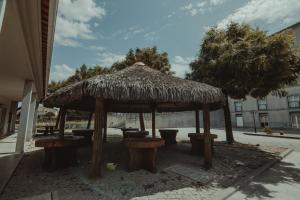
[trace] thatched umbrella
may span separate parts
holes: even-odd
[[[161,73],[161,72],[146,66],[142,63],[137,63],[132,66],[111,74],[99,75],[60,89],[49,96],[44,100],[45,107],[61,107],[64,113],[66,109],[73,109],[89,111],[95,111],[95,124],[94,154],[102,151],[95,147],[102,144],[102,124],[106,125],[106,114],[108,112],[132,112],[139,113],[152,112],[152,135],[155,136],[155,111],[161,112],[184,111],[196,111],[196,132],[200,133],[199,122],[199,109],[204,110],[205,132],[209,133],[209,110],[213,110],[221,108],[224,102],[224,96],[220,89],[203,83],[182,79]],[[63,133],[64,125],[64,117],[61,120],[60,132]],[[101,161],[99,161],[101,154],[95,164],[98,168]],[[64,114],[59,115],[64,116]]]

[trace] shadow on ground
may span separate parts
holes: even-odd
[[[270,169],[263,174],[261,175],[248,185],[239,189],[240,192],[244,194],[249,198],[256,198],[260,199],[267,198],[274,198],[274,193],[275,195],[278,190],[276,188],[280,184],[286,184],[291,185],[296,184],[300,184],[300,170],[299,168],[295,168],[294,164],[286,162],[280,162]],[[274,190],[270,189],[270,187],[266,187],[267,183],[269,186],[269,184],[273,185]],[[286,194],[288,195],[292,195],[293,196],[295,194]]]

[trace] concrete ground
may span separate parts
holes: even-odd
[[[237,192],[227,199],[234,200],[250,199],[252,200],[261,199],[296,200],[300,199],[300,152],[294,151],[285,158],[279,163],[274,166],[264,173],[256,178],[249,184],[243,187]]]
[[[295,199],[299,199],[300,193],[300,140],[296,139],[275,138],[258,136],[243,135],[243,131],[234,131],[235,140],[242,143],[259,144],[285,147],[294,149],[295,150],[280,163],[276,165],[255,179],[248,185],[242,188],[228,199]],[[14,152],[16,135],[16,134],[0,141],[0,157],[9,155]],[[195,132],[195,128],[180,128],[177,136],[178,140],[188,140],[188,133],[192,133]],[[212,129],[211,132],[218,135],[218,141],[225,141],[226,136],[224,130]],[[107,132],[115,134],[121,134],[121,131],[117,129],[111,129]],[[158,130],[156,135],[159,135]]]

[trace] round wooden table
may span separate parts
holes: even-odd
[[[158,147],[159,147],[163,146],[165,142],[163,139],[159,138],[128,138],[124,141],[129,150],[129,170],[131,171],[135,170],[144,169],[154,173],[156,172],[156,155]]]
[[[161,138],[163,138],[165,141],[165,145],[177,144],[176,138],[178,130],[176,129],[160,129],[159,132],[160,132]]]
[[[38,147],[43,147],[45,152],[45,156],[44,160],[43,167],[49,171],[53,171],[58,168],[61,167],[65,167],[76,164],[77,162],[77,148],[82,145],[83,141],[83,137],[77,136],[66,136],[62,138],[55,136],[50,136],[43,138],[39,138],[35,140],[35,146]]]
[[[91,144],[92,142],[92,138],[94,131],[94,129],[76,129],[72,130],[73,135],[76,136],[82,136],[84,137],[87,144]]]
[[[139,129],[137,128],[121,128],[121,130],[123,133],[127,131],[139,131]]]
[[[124,131],[123,134],[123,139],[130,138],[144,138],[150,133],[147,131]]]
[[[188,136],[192,145],[191,153],[193,154],[204,155],[204,134],[202,133],[189,133]],[[211,149],[213,153],[214,151],[213,147],[214,141],[214,139],[218,138],[216,134],[209,134],[209,136],[211,140]]]

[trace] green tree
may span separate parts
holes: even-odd
[[[158,52],[156,47],[155,46],[151,48],[149,47],[144,48],[129,49],[129,50],[124,60],[119,62],[114,63],[111,68],[115,71],[120,70],[132,65],[137,62],[142,62],[148,66],[155,69],[167,74],[172,74],[174,73],[170,70],[171,66],[169,62],[168,55],[166,52],[160,53]]]
[[[294,48],[294,40],[291,32],[281,32],[270,36],[264,31],[257,28],[253,28],[248,25],[240,25],[236,23],[230,23],[226,29],[221,29],[213,28],[206,33],[197,59],[190,64],[191,69],[191,73],[187,74],[187,78],[198,81],[207,83],[220,88],[226,96],[226,104],[224,108],[224,114],[226,130],[226,138],[229,143],[234,142],[228,102],[228,97],[235,99],[245,99],[247,95],[257,98],[261,98],[271,93],[282,96],[286,94],[283,88],[287,85],[292,84],[297,78],[300,71],[299,60],[299,56]]]
[[[66,79],[67,80],[57,81],[51,81],[51,82],[48,87],[48,90],[50,93],[53,92],[58,89],[77,82],[97,75],[106,74],[111,72],[111,70],[110,68],[102,67],[98,65],[97,65],[93,67],[88,67],[87,65],[83,64],[82,66],[77,69],[76,70],[74,74]]]

